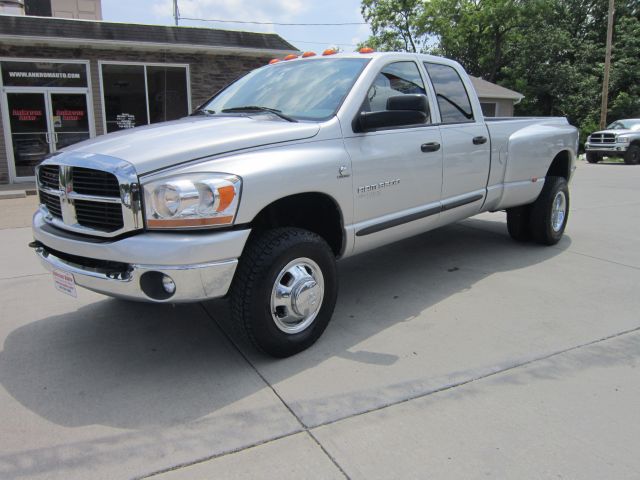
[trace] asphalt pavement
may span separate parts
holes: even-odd
[[[142,304],[112,299],[78,288],[78,299],[59,293],[26,244],[31,240],[29,224],[36,197],[0,201],[0,479],[252,478],[277,479],[324,478],[383,479],[397,478],[638,479],[640,467],[640,166],[579,164],[572,186],[571,212],[565,238],[554,247],[514,243],[507,234],[504,213],[485,214],[339,263],[340,294],[334,317],[321,340],[307,351],[282,361],[257,353],[233,333],[225,301],[179,306]]]

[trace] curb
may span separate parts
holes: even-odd
[[[4,191],[0,191],[0,199],[8,199],[25,198],[26,196],[26,191],[24,190],[8,190]]]
[[[24,190],[0,190],[0,200],[24,198],[28,196],[36,195],[37,191],[34,189],[28,189]]]

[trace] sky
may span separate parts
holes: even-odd
[[[360,0],[177,0],[181,16],[190,18],[292,23],[341,23],[364,22],[360,12]],[[367,39],[371,32],[367,25],[330,26],[290,26],[241,24],[180,20],[179,24],[183,26],[191,26],[274,33],[278,34],[302,51],[312,51],[321,52],[328,47],[336,46],[345,51],[353,51],[358,43]],[[172,0],[102,0],[103,19],[107,21],[166,25],[174,25]]]

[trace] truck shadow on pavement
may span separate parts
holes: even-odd
[[[356,345],[388,328],[416,317],[450,296],[464,292],[473,296],[474,284],[495,273],[516,270],[549,260],[564,251],[572,243],[568,237],[553,248],[512,242],[506,233],[504,222],[473,219],[403,241],[339,263],[340,294],[334,317],[323,337],[309,350],[287,360],[269,359],[253,351],[230,328],[226,303],[222,301],[176,306],[143,304],[107,299],[88,304],[74,311],[32,322],[13,331],[6,339],[0,357],[0,382],[10,395],[31,411],[51,422],[68,427],[103,425],[116,428],[137,429],[179,425],[199,419],[264,389],[264,383],[244,357],[248,357],[259,369],[266,364],[277,379],[284,379],[301,373],[334,356],[384,368],[399,360],[396,354],[361,350]]]

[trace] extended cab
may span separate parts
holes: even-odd
[[[234,319],[257,347],[274,356],[289,356],[309,346],[321,335],[332,315],[338,292],[335,261],[487,211],[506,210],[508,231],[518,241],[530,240],[549,245],[560,241],[569,215],[569,182],[574,169],[579,133],[563,118],[508,118],[485,120],[469,77],[457,62],[432,56],[404,53],[352,53],[280,61],[254,70],[216,94],[187,118],[102,136],[73,146],[46,159],[36,172],[41,204],[33,219],[34,248],[43,265],[54,273],[56,288],[73,294],[77,285],[108,295],[152,302],[193,302],[229,295]]]
[[[586,158],[589,163],[597,163],[605,157],[623,157],[626,164],[633,165],[640,163],[640,119],[623,119],[614,122],[607,126],[606,130],[595,132],[589,135],[585,144]]]

